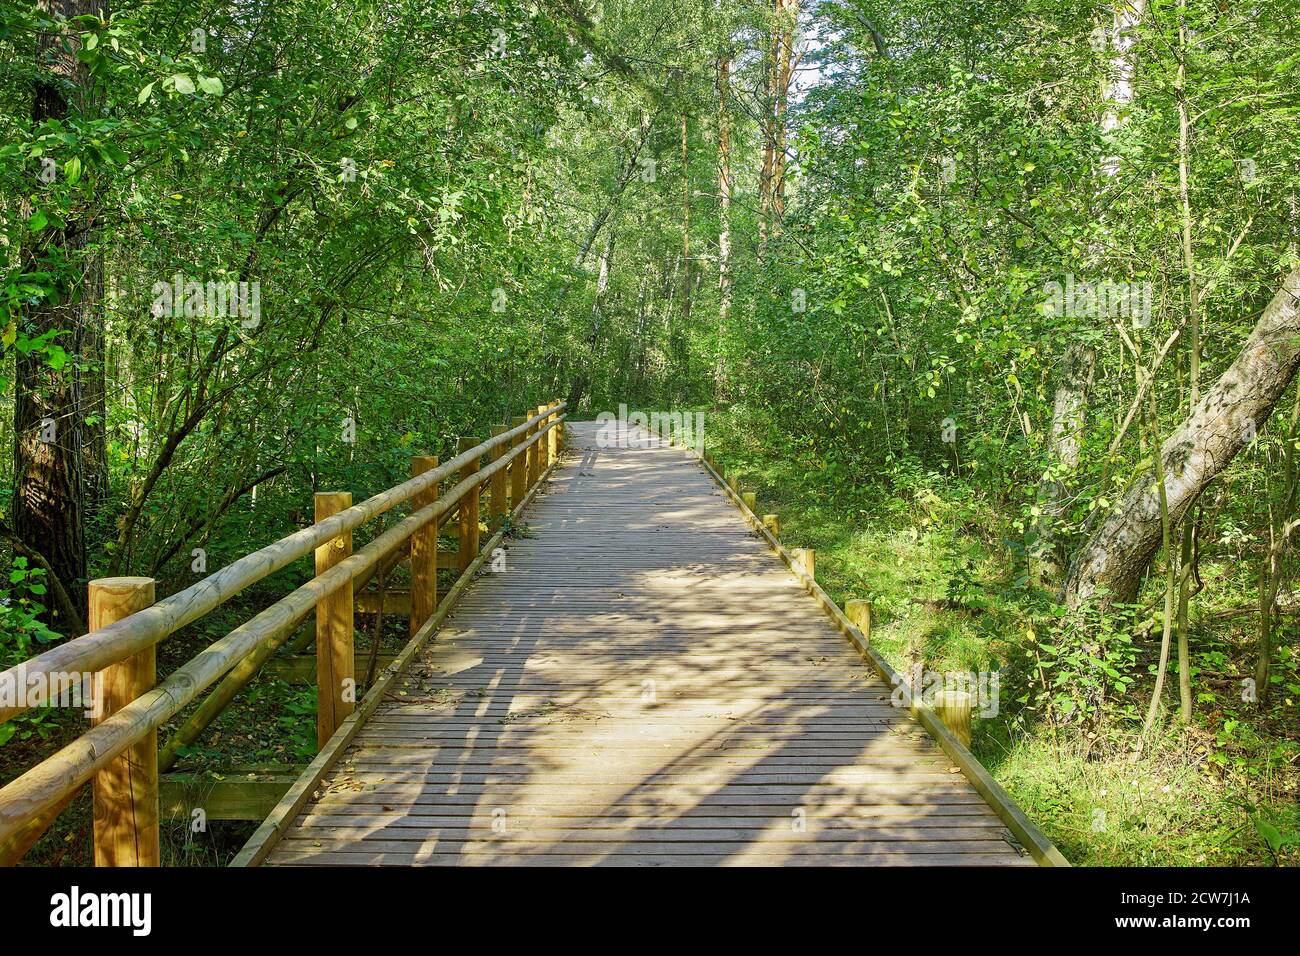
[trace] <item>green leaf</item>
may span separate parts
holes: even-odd
[[[48,223],[48,216],[41,210],[36,210],[31,216],[28,221],[28,227],[33,232],[38,232],[45,228]]]
[[[213,96],[222,96],[224,92],[224,88],[221,79],[214,77],[200,76],[198,82],[199,87],[207,94]]]
[[[149,83],[140,90],[137,99],[137,104],[143,104],[151,97],[156,81]]]
[[[1276,851],[1280,849],[1282,845],[1282,836],[1278,829],[1266,821],[1257,817],[1254,821],[1255,827],[1258,832],[1272,850]]]
[[[64,166],[64,172],[69,185],[73,185],[80,179],[82,171],[82,163],[79,157],[73,157],[66,162]]]
[[[176,92],[182,94],[193,94],[196,89],[194,83],[188,75],[184,74],[175,74],[172,78]]]

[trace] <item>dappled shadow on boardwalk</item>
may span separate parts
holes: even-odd
[[[426,654],[367,724],[315,800],[271,856],[276,863],[533,864],[1021,863],[993,813],[827,623],[819,609],[753,535],[695,462],[678,449],[602,449],[588,455],[595,429],[578,423],[569,430],[579,449],[527,518],[536,535],[512,543],[505,572],[477,581]]]

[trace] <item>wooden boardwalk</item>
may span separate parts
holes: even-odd
[[[270,854],[268,864],[606,865],[829,864],[1033,865],[985,801],[913,718],[891,704],[887,690],[688,452],[665,446],[598,448],[594,422],[568,425],[569,458],[528,513],[529,537],[510,541],[504,572],[483,574],[457,606],[451,619],[381,704]]]

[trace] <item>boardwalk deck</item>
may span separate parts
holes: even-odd
[[[487,573],[466,593],[453,617],[369,720],[266,860],[271,864],[650,864],[1032,865],[988,805],[915,720],[890,703],[888,691],[688,453],[671,447],[597,448],[594,423],[573,423],[567,431],[572,455],[528,513],[531,536],[510,542],[504,573]]]

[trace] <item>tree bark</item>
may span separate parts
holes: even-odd
[[[1054,530],[1065,510],[1066,480],[1079,468],[1086,406],[1096,361],[1096,350],[1088,346],[1076,346],[1067,351],[1054,395],[1053,414],[1050,432],[1050,445],[1055,467],[1054,472],[1045,478],[1039,492],[1041,515],[1037,523],[1037,552],[1046,572],[1058,581],[1062,565],[1053,538]]]
[[[1165,490],[1171,521],[1178,522],[1209,482],[1220,473],[1263,426],[1300,366],[1300,266],[1292,270],[1259,319],[1233,364],[1223,373],[1161,447]],[[1106,604],[1133,601],[1141,578],[1160,543],[1161,523],[1158,491],[1153,480],[1153,467],[1147,466],[1076,557],[1066,581],[1065,601],[1073,609],[1087,603]]]
[[[781,31],[780,17],[783,0],[773,0],[774,15],[772,20],[771,35],[764,58],[764,92],[760,133],[762,144],[762,161],[759,178],[759,207],[757,221],[758,243],[758,256],[762,258],[768,236],[771,209],[774,166],[774,148],[776,139],[775,122],[776,111],[775,106]]]
[[[87,386],[79,365],[101,366],[102,338],[101,319],[102,269],[93,241],[93,217],[73,211],[62,228],[48,232],[47,248],[38,236],[22,258],[31,265],[54,261],[55,293],[30,308],[21,319],[32,338],[51,332],[61,333],[54,341],[71,357],[61,370],[52,369],[43,353],[18,354],[15,361],[13,533],[47,559],[50,570],[69,596],[79,617],[85,617],[87,463],[103,445],[92,432],[103,427],[102,417],[94,426],[87,425],[88,401],[102,406],[103,389]],[[75,28],[37,37],[37,62],[46,66],[36,84],[33,105],[34,124],[63,119],[85,109],[86,102],[70,102],[66,90],[84,98],[87,77],[76,56],[80,36]],[[63,19],[98,12],[103,3],[87,0],[42,0],[40,10]],[[75,626],[75,620],[62,621],[56,612],[56,626]],[[104,459],[101,453],[91,475],[97,475]]]
[[[1141,25],[1145,14],[1146,0],[1118,0],[1112,11],[1112,25],[1109,41],[1114,54],[1110,57],[1105,99],[1107,105],[1102,117],[1101,128],[1104,133],[1114,133],[1123,126],[1127,118],[1126,112],[1136,98],[1135,78],[1136,70],[1136,57],[1133,52],[1137,32]],[[1117,154],[1105,158],[1102,171],[1109,179],[1118,176],[1121,160]]]
[[[683,253],[682,298],[681,311],[684,326],[688,325],[691,315],[692,274],[690,252],[690,226],[691,216],[689,159],[688,114],[684,111],[681,115],[680,129],[683,188],[682,228],[683,234]]]
[[[718,174],[720,206],[718,244],[719,250],[719,315],[714,378],[716,398],[723,399],[725,374],[724,339],[730,316],[732,299],[731,246],[731,210],[732,192],[731,131],[729,111],[731,58],[728,51],[718,57]]]
[[[779,232],[784,218],[787,133],[786,117],[790,84],[795,64],[793,50],[799,11],[799,0],[778,0],[779,24],[773,130],[774,134],[771,193],[772,235]]]
[[[1040,488],[1043,531],[1049,532],[1063,513],[1067,481],[1078,469],[1081,433],[1087,412],[1087,386],[1091,382],[1096,355],[1091,346],[1071,345],[1063,363],[1063,373],[1055,388],[1050,450],[1055,473]],[[1103,132],[1114,133],[1127,122],[1127,110],[1137,96],[1134,81],[1136,66],[1135,35],[1145,14],[1145,0],[1116,0],[1111,9],[1111,24],[1105,38],[1113,54],[1109,59],[1103,92],[1104,105],[1100,123]],[[1103,160],[1100,171],[1106,182],[1114,180],[1120,173],[1120,157],[1111,155]],[[1054,576],[1060,572],[1056,548],[1039,550],[1047,571]],[[1100,258],[1100,244],[1094,244],[1090,257],[1094,262]],[[1105,222],[1099,218],[1097,225],[1104,232]]]

